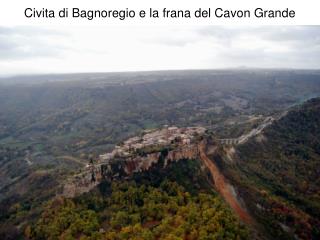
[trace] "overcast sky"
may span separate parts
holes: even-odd
[[[181,69],[204,69],[250,67],[273,68],[299,68],[316,69],[320,68],[320,26],[292,26],[238,27],[198,26],[190,27],[184,26],[170,27],[148,26],[112,27],[108,26],[94,27],[73,27],[60,26],[58,27],[0,27],[0,75],[32,73],[94,72],[150,70]]]

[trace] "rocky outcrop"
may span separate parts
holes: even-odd
[[[179,148],[168,152],[168,154],[165,159],[165,166],[171,162],[169,161],[178,161],[182,159],[197,159],[199,155],[198,145],[196,144],[192,144],[183,147],[179,147]]]
[[[155,152],[147,154],[143,156],[138,155],[125,158],[114,159],[105,163],[93,164],[82,170],[82,172],[70,178],[64,186],[62,194],[67,197],[73,197],[89,191],[99,184],[102,180],[111,181],[118,179],[128,179],[135,173],[149,170],[153,165],[158,164],[160,160],[164,161],[162,167],[167,167],[167,165],[174,161],[178,161],[182,159],[199,159],[199,152],[197,143],[181,146],[179,146],[170,150],[166,150],[163,152]]]

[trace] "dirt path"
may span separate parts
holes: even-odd
[[[74,162],[83,166],[87,165],[86,164],[84,160],[77,158],[76,158],[72,156],[65,155],[63,156],[59,156],[55,158],[60,159],[61,159]]]
[[[203,162],[207,167],[211,173],[215,186],[217,190],[222,196],[225,200],[236,213],[242,221],[248,224],[252,224],[253,222],[252,218],[251,217],[247,212],[241,205],[236,197],[234,193],[233,187],[228,183],[226,181],[224,177],[220,172],[218,168],[207,156],[205,152],[205,148],[204,144],[200,144],[199,148],[200,154],[200,156]]]

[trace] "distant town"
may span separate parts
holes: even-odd
[[[153,146],[167,146],[175,143],[181,145],[190,145],[195,137],[203,134],[207,130],[202,127],[193,127],[179,128],[175,126],[169,126],[165,125],[163,129],[157,130],[147,130],[140,136],[136,136],[128,139],[121,144],[116,146],[112,152],[103,154],[99,156],[101,162],[105,162],[117,157],[127,157],[136,152],[142,149]]]

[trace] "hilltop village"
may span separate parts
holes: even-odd
[[[143,132],[140,136],[136,136],[128,139],[121,144],[117,145],[112,152],[103,154],[99,156],[101,162],[107,162],[115,158],[124,157],[128,157],[140,151],[149,147],[163,147],[168,146],[174,144],[182,146],[184,145],[186,146],[191,144],[195,137],[200,136],[205,133],[206,129],[202,127],[192,127],[180,128],[173,126],[164,126],[164,128],[157,130],[147,130]]]
[[[182,159],[187,159],[192,160],[199,159],[209,166],[210,162],[205,156],[203,148],[205,143],[203,140],[206,134],[206,129],[203,127],[189,127],[179,128],[175,126],[165,126],[161,129],[147,130],[134,137],[128,139],[119,144],[110,152],[100,155],[98,161],[89,163],[81,172],[73,176],[65,185],[62,194],[68,197],[72,197],[91,190],[94,187],[103,179],[110,181],[117,179],[127,179],[135,173],[149,170],[155,164],[157,164],[162,156],[163,163],[162,167],[166,167],[171,162],[178,161]],[[237,138],[223,139],[216,139],[216,143],[227,147],[231,152],[235,145],[243,144],[249,139],[258,135],[268,126],[274,121],[274,117],[266,117],[259,126],[244,134]],[[164,149],[166,150],[165,155],[162,155]]]
[[[116,146],[112,152],[100,155],[98,162],[88,164],[85,169],[68,180],[63,189],[63,196],[72,197],[91,190],[94,187],[103,179],[110,181],[121,178],[126,179],[134,173],[148,170],[154,164],[158,162],[163,148],[167,148],[168,151],[164,159],[164,163],[163,167],[166,167],[169,162],[174,161],[178,161],[182,159],[195,159],[199,157],[198,140],[205,133],[206,129],[202,127],[192,127],[180,128],[173,126],[164,126],[164,128],[155,130],[148,130],[141,133],[141,135],[130,138],[126,140],[122,143]]]

